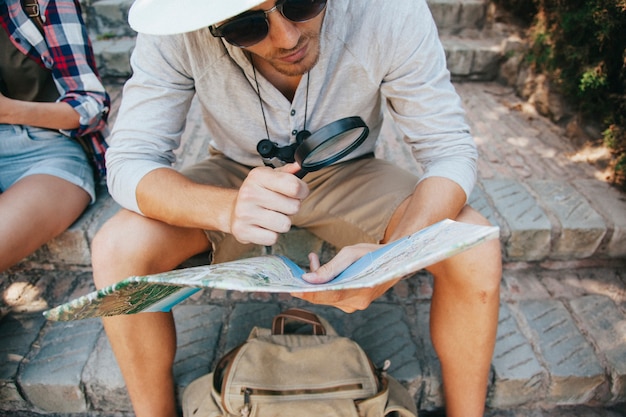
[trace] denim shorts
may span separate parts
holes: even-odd
[[[38,174],[47,174],[63,179],[84,189],[91,197],[92,204],[95,200],[95,185],[93,169],[80,144],[56,131],[28,126],[0,124],[0,192],[3,192],[15,183],[26,176]]]

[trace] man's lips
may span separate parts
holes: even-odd
[[[277,58],[277,60],[282,61],[288,63],[295,63],[303,59],[306,56],[308,49],[306,44],[295,51],[283,56]]]

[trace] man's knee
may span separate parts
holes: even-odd
[[[96,286],[108,285],[132,275],[142,275],[163,272],[174,268],[187,259],[209,249],[209,242],[204,232],[199,229],[177,227],[122,209],[99,230],[92,243],[92,262]]]
[[[150,251],[149,233],[147,233],[147,228],[142,226],[143,217],[134,213],[122,210],[110,219],[102,226],[93,239],[91,247],[91,256],[94,273],[94,280],[98,288],[111,284],[126,277],[118,277],[117,275],[126,269],[132,263],[141,268],[139,264],[147,259]]]
[[[92,244],[92,261],[98,261],[104,257],[110,261],[109,256],[123,255],[129,248],[126,246],[134,246],[129,242],[141,237],[134,233],[132,229],[130,216],[123,210],[115,215],[110,219],[99,229],[94,238]]]
[[[448,259],[434,266],[431,271],[436,276],[441,276],[448,280],[455,282],[458,287],[489,294],[495,294],[499,293],[502,270],[502,260],[500,240],[496,238],[484,242],[460,254]],[[462,222],[487,226],[491,225],[489,221],[477,211],[466,205],[455,220]]]

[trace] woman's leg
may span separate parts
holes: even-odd
[[[51,175],[38,174],[25,177],[14,184],[0,195],[0,237],[0,271],[2,271],[13,265],[32,253],[41,246],[67,229],[81,214],[90,202],[90,197],[85,190],[65,180]]]

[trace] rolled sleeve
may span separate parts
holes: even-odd
[[[179,147],[182,134],[184,130],[188,111],[195,92],[193,80],[189,77],[180,62],[169,60],[173,56],[185,56],[182,45],[177,42],[177,38],[167,37],[153,37],[140,34],[137,39],[137,45],[131,57],[133,76],[125,83],[122,102],[113,131],[109,139],[109,148],[107,152],[107,183],[111,194],[118,203],[125,208],[142,214],[136,199],[136,190],[142,178],[153,170],[161,168],[170,168],[177,159],[173,151]]]
[[[446,63],[445,53],[438,36],[436,26],[424,1],[416,4],[416,11],[407,11],[407,19],[397,30],[402,31],[402,38],[415,40],[414,42],[396,43],[390,72],[386,76],[382,86],[384,94],[387,98],[390,112],[405,140],[411,147],[413,156],[424,170],[421,180],[435,176],[447,178],[461,186],[469,199],[476,180],[478,152],[467,122],[460,98],[452,85]]]

